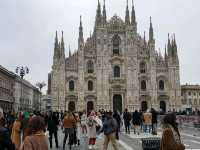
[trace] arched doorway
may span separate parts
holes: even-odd
[[[75,102],[74,101],[70,101],[68,104],[68,110],[72,112],[75,111]]]
[[[166,111],[166,102],[164,101],[160,101],[160,108],[163,113],[167,112]]]
[[[87,111],[88,113],[92,111],[94,109],[94,105],[93,101],[88,101],[87,104]]]
[[[141,110],[143,111],[147,111],[148,107],[147,101],[142,101],[141,106]]]
[[[118,110],[116,111],[120,111],[121,114],[122,110],[122,96],[118,94],[116,95],[114,95],[113,98],[113,111]]]

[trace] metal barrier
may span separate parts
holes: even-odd
[[[142,141],[142,146],[143,150],[160,150],[160,145],[161,139],[159,138],[143,138]]]

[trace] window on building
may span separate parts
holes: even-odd
[[[189,97],[191,94],[191,92],[188,92]]]
[[[145,91],[146,89],[146,82],[147,81],[143,80],[141,82],[141,90]]]
[[[145,62],[141,62],[140,65],[140,73],[146,73],[146,63]]]
[[[89,60],[87,63],[87,67],[88,73],[93,73],[94,71],[94,65],[92,61],[93,60]]]
[[[119,55],[120,39],[121,38],[117,35],[116,34],[113,38],[113,42],[112,40],[113,44],[113,55]]]
[[[196,92],[192,93],[195,95],[193,96],[196,96]]]
[[[159,90],[164,90],[165,87],[164,82],[165,81],[161,80],[159,82]]]
[[[70,81],[69,82],[69,91],[74,91],[75,85],[74,86],[74,81],[72,80]]]
[[[197,99],[194,99],[194,105],[197,105]]]
[[[92,81],[88,81],[88,91],[93,91],[93,82]]]
[[[119,66],[115,66],[114,69],[114,77],[120,77],[120,67]]]

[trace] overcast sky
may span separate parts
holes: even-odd
[[[94,21],[97,4],[97,0],[0,0],[0,64],[12,71],[19,65],[29,66],[31,73],[24,78],[31,81],[34,85],[38,81],[43,81],[47,82],[47,74],[50,72],[52,64],[55,31],[58,30],[60,37],[62,29],[64,31],[64,35],[66,51],[67,56],[69,44],[72,50],[77,49],[77,44],[79,20],[79,16],[82,15],[84,32],[84,38],[88,37],[94,26]],[[176,33],[180,63],[180,72],[181,84],[185,83],[200,84],[200,37],[200,0],[134,0],[136,15],[138,26],[138,31],[142,36],[144,31],[148,31],[149,25],[149,17],[152,16],[152,18],[157,49],[161,48],[163,53],[164,46],[167,41],[167,33]],[[108,19],[112,17],[115,13],[124,19],[125,14],[126,0],[106,0],[106,6]],[[129,7],[131,10],[131,0],[129,0]],[[103,4],[103,0],[99,1]]]

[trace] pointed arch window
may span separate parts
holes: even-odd
[[[146,73],[146,63],[145,62],[141,62],[140,65],[140,73]]]
[[[89,80],[91,81],[88,81],[88,91],[93,91],[93,81]]]
[[[120,67],[118,66],[114,66],[114,71],[113,69],[114,77],[120,77]]]
[[[87,72],[89,73],[93,73],[94,71],[94,65],[92,60],[89,60],[87,63]]]
[[[113,41],[113,55],[119,55],[120,54],[119,49],[120,45],[120,41],[121,41],[119,36],[117,35],[116,34],[113,38],[112,43]]]
[[[69,91],[74,91],[75,87],[74,82],[75,81],[71,80],[69,82]]]
[[[160,80],[159,83],[159,90],[164,90],[165,88],[165,84],[163,80]]]
[[[143,80],[141,82],[141,90],[146,91],[146,82],[147,81]]]

